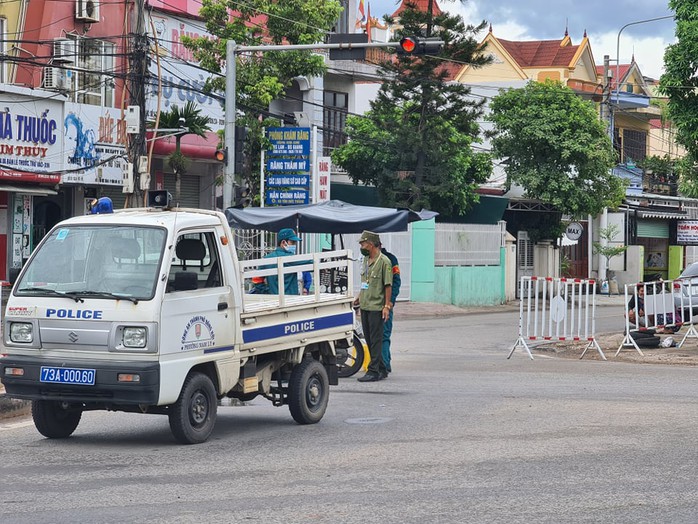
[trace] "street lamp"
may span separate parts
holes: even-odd
[[[620,63],[619,60],[619,56],[620,36],[624,29],[632,25],[636,25],[645,23],[667,19],[673,19],[675,15],[668,15],[666,16],[658,17],[636,21],[628,23],[621,27],[618,33],[617,38],[616,61],[616,76],[615,80],[616,84],[616,104],[618,103],[620,87],[619,68]]]
[[[669,15],[658,17],[630,22],[621,27],[617,36],[616,63],[615,81],[616,95],[615,100],[617,106],[619,102],[620,86],[620,60],[619,55],[620,37],[625,28],[630,26],[668,19],[673,19],[675,15]],[[600,282],[605,280],[607,271],[606,260],[599,253],[598,264],[598,273]],[[613,141],[615,121],[614,109],[609,102],[610,130],[611,140]],[[608,209],[605,207],[599,220],[599,225],[600,229],[607,227],[608,215]],[[600,237],[600,244],[605,247],[606,243],[606,239]],[[589,236],[589,243],[591,246],[591,233]],[[591,261],[589,264],[589,270],[591,273]]]

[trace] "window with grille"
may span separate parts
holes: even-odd
[[[105,107],[113,107],[115,86],[113,74],[114,70],[114,61],[115,45],[109,42],[88,38],[76,38],[77,54],[77,60],[75,66],[75,70],[72,75],[73,83],[71,87],[72,94],[71,99],[75,102]]]
[[[627,163],[630,160],[637,162],[645,159],[647,152],[647,132],[625,129],[623,132],[623,162]]]
[[[344,131],[348,107],[348,94],[343,92],[325,91],[324,96],[323,125],[323,155],[330,155],[334,149],[344,144],[347,140]]]
[[[517,244],[518,266],[520,270],[533,270],[534,266],[534,243],[529,238],[527,231],[517,231]]]

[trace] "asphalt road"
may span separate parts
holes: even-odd
[[[63,441],[43,439],[29,422],[16,421],[0,424],[0,523],[146,522],[167,523],[210,522],[437,523],[486,522],[695,522],[698,514],[696,431],[698,424],[697,382],[694,368],[539,357],[532,361],[520,350],[509,361],[505,358],[516,337],[518,311],[395,320],[393,374],[385,381],[363,384],[350,377],[333,389],[327,416],[317,426],[296,426],[287,410],[258,399],[243,407],[222,406],[212,440],[196,447],[174,444],[165,417],[87,412],[74,436]]]

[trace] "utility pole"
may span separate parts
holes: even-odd
[[[129,57],[129,70],[128,81],[129,101],[130,105],[139,106],[139,133],[131,135],[129,145],[128,158],[134,181],[134,193],[127,195],[127,201],[131,199],[130,206],[135,205],[131,197],[136,198],[139,194],[139,181],[137,175],[139,174],[140,158],[146,155],[146,131],[145,127],[146,113],[146,89],[148,74],[148,40],[145,27],[145,15],[144,0],[134,0],[131,23],[132,31],[132,47]]]
[[[612,76],[610,72],[610,59],[609,55],[604,55],[602,87],[603,91],[601,107],[601,119],[606,126],[612,145],[614,136],[613,113],[611,105],[612,80]],[[600,252],[598,255],[598,278],[600,282],[605,281],[607,276],[607,260]],[[604,208],[599,218],[599,231],[604,230],[608,224],[608,209]],[[606,247],[607,239],[599,234],[599,242],[602,247]],[[589,231],[589,238],[591,241],[591,231]],[[614,80],[618,83],[618,78]]]

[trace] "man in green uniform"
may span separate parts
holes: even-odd
[[[359,296],[353,303],[360,307],[362,327],[370,353],[370,363],[366,374],[358,379],[361,382],[379,381],[388,376],[382,356],[382,347],[384,324],[389,318],[391,307],[391,292],[393,279],[392,264],[388,258],[381,252],[381,244],[379,235],[369,231],[364,231],[359,241],[362,254],[364,258],[361,270],[361,290]]]

